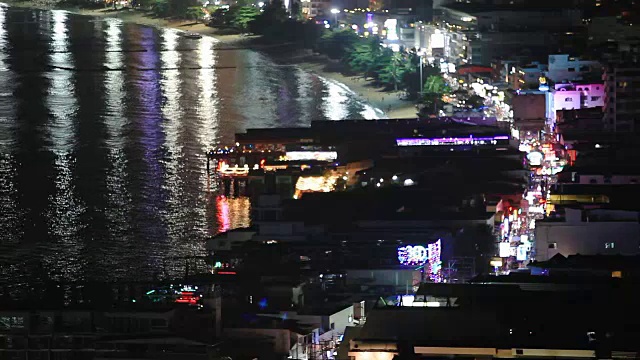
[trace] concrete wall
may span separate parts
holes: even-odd
[[[514,96],[512,100],[513,115],[515,120],[546,119],[546,99],[545,94],[541,93],[537,94],[525,94]]]
[[[566,110],[581,109],[581,102],[582,92],[578,91],[570,90],[561,90],[554,93],[554,103],[556,111],[561,110]]]
[[[554,95],[554,111],[586,108],[604,107],[605,102],[605,88],[604,84],[556,84]]]
[[[291,348],[291,340],[292,332],[286,329],[265,329],[243,328],[224,328],[224,337],[232,339],[251,339],[267,337],[273,339],[273,352],[282,355],[286,354],[288,355]],[[249,342],[246,346],[250,346]]]
[[[320,339],[328,337],[331,339],[337,339],[340,335],[344,334],[345,330],[347,326],[352,326],[354,317],[354,307],[355,306],[351,305],[329,316],[329,327],[331,330],[331,324],[333,324],[333,329],[327,334],[322,334]]]
[[[400,288],[408,287],[410,291],[414,284],[420,281],[421,277],[421,274],[419,270],[407,269],[378,269],[376,270],[352,269],[346,271],[346,283],[352,285],[357,285],[357,284],[373,286],[394,286]]]
[[[578,58],[571,57],[566,54],[558,54],[556,55],[549,55],[549,69],[547,73],[548,78],[554,82],[573,81],[582,79],[584,75],[600,69],[601,65],[597,61],[587,60],[582,60]]]
[[[577,177],[580,184],[636,184],[640,184],[640,175],[614,175],[610,177],[606,177],[603,175],[585,175],[581,174]]]
[[[547,221],[540,221],[536,223],[536,260],[545,261],[559,253],[565,256],[577,254],[586,255],[604,254],[609,255],[619,254],[626,255],[640,254],[640,224],[636,217],[635,221],[594,221],[588,222],[583,220],[580,212],[568,212],[566,221],[561,222]],[[610,215],[623,219],[616,212]]]

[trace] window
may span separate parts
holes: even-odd
[[[0,329],[9,329],[24,328],[24,318],[22,317],[18,317],[2,316],[4,317],[0,317]]]
[[[591,99],[591,101],[596,101],[600,99],[600,96],[592,96]]]
[[[330,325],[330,329],[333,330],[335,330],[335,323],[331,323]]]
[[[568,72],[575,72],[575,68],[568,68],[568,70],[567,68]]]
[[[572,98],[568,97],[569,98],[565,98],[565,102],[571,102],[572,100]]]
[[[615,243],[613,242],[608,242],[606,243],[605,244],[605,249],[614,249],[615,247]]]
[[[551,243],[549,243],[548,246],[549,249],[557,249],[557,243],[555,242]]]

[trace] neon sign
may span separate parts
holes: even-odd
[[[477,137],[470,136],[463,138],[456,137],[446,138],[404,138],[396,139],[397,146],[443,146],[450,145],[448,146],[457,145],[496,145],[499,140],[508,140],[509,136]]]
[[[442,273],[441,250],[441,241],[439,238],[438,241],[428,245],[428,263],[429,277],[431,281],[436,282],[442,282]]]
[[[408,266],[415,266],[424,265],[429,278],[432,282],[442,282],[442,276],[441,245],[441,240],[439,239],[435,242],[427,245],[427,247],[419,245],[411,245],[400,247],[397,250],[398,259],[401,265]]]
[[[428,259],[428,249],[423,246],[418,245],[416,246],[409,246],[399,247],[397,250],[398,258],[399,262],[403,265],[409,266],[418,265],[423,265]]]
[[[333,161],[337,159],[338,155],[336,151],[290,151],[286,153],[286,160],[291,161],[317,160],[318,161]]]
[[[530,165],[535,166],[540,166],[545,155],[539,152],[535,151],[531,152],[526,156],[528,160]]]

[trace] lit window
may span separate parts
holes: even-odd
[[[557,249],[557,243],[555,242],[551,243],[549,243],[548,246],[549,249]]]
[[[609,242],[605,243],[605,248],[608,249],[614,249],[615,247],[615,243],[613,242]]]

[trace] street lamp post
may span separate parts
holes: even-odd
[[[331,12],[334,16],[334,21],[336,28],[338,24],[338,22],[337,17],[338,19],[338,15],[340,12],[340,10],[334,8],[330,10],[332,11]]]
[[[420,95],[424,94],[423,93],[423,84],[424,86],[423,77],[423,59],[422,54],[419,54],[419,64],[420,82]]]

